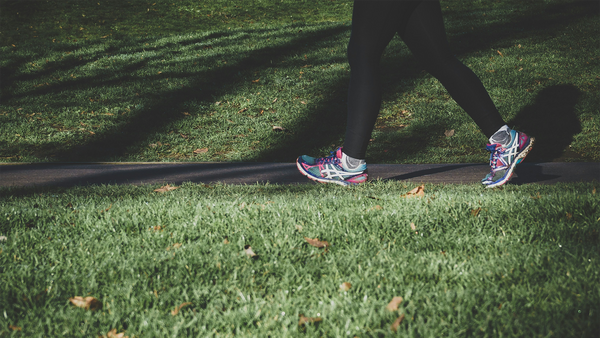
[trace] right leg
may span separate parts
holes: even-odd
[[[401,26],[405,25],[414,9],[418,5],[419,1],[354,1],[351,38],[348,47],[348,57],[351,70],[351,74],[348,97],[347,127],[343,149],[344,153],[356,159],[364,159],[369,140],[378,115],[381,103],[381,87],[379,75],[379,65],[383,51]]]

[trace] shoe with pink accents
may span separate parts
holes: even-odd
[[[521,163],[533,146],[534,138],[530,137],[523,133],[512,130],[510,132],[511,140],[506,147],[498,143],[492,144],[487,144],[487,150],[491,152],[490,159],[491,172],[482,180],[482,184],[489,188],[497,187],[502,185],[509,181],[517,164]]]
[[[341,146],[336,151],[332,151],[330,156],[319,158],[315,158],[305,155],[300,156],[296,162],[299,171],[310,179],[322,183],[332,183],[345,186],[358,184],[366,182],[368,178],[367,165],[363,164],[356,169],[352,170],[345,168],[341,160],[343,155]]]

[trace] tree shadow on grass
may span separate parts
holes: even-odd
[[[321,48],[320,43],[334,39],[349,30],[348,26],[338,25],[319,29],[311,33],[302,33],[285,45],[272,46],[252,51],[240,56],[236,62],[214,70],[201,73],[173,74],[173,78],[178,77],[189,77],[193,79],[189,86],[158,95],[149,103],[148,108],[143,109],[127,123],[97,135],[83,144],[74,145],[64,144],[63,146],[48,150],[59,161],[101,161],[116,160],[126,157],[128,149],[142,149],[150,135],[167,131],[169,125],[183,117],[179,112],[183,110],[186,102],[194,101],[213,102],[214,97],[230,93],[233,88],[240,85],[239,72],[247,73],[257,70],[263,70],[270,67],[270,60],[280,61],[294,55]],[[293,133],[280,138],[274,147],[266,149],[245,158],[246,161],[288,161],[303,153],[311,153],[318,149],[337,141],[342,137],[345,126],[345,103],[347,82],[343,79],[316,85],[317,89],[330,92],[329,98],[318,103],[318,107],[296,120],[293,126]],[[548,35],[550,17],[545,16],[535,17],[525,15],[518,17],[512,22],[495,23],[481,28],[480,33],[469,33],[460,37],[470,41],[479,40],[481,34],[488,36],[483,44],[458,44],[458,53],[462,55],[485,48],[496,41],[508,39],[515,34],[521,34],[510,27],[524,27],[535,30],[535,34]],[[27,95],[46,94],[82,86],[88,88],[118,84],[129,79],[98,74],[95,78],[89,78],[84,82],[73,81],[65,87],[45,88]],[[415,60],[411,57],[401,57],[389,71],[401,75],[392,79],[387,85],[388,90],[398,87],[399,81],[422,76],[420,69],[411,67]],[[423,130],[415,130],[406,137],[417,140],[410,153],[416,153],[428,146],[431,138],[424,139],[419,134]],[[561,20],[563,24],[577,20],[589,14],[590,12],[581,11],[565,14]],[[524,123],[523,130],[535,136],[536,132],[530,118],[521,120],[516,119],[510,123]],[[177,43],[187,47],[205,38],[180,41]],[[568,136],[559,138],[558,144],[562,145],[577,132],[570,131]],[[544,150],[551,139],[542,133],[541,143]],[[539,158],[550,158],[553,150],[546,151]],[[153,76],[146,81],[154,81],[161,77]],[[240,34],[254,34],[242,30]],[[541,111],[535,105],[534,111]],[[143,49],[142,45],[133,49]]]

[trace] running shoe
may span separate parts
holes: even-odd
[[[534,138],[530,137],[523,133],[511,130],[511,141],[506,147],[498,143],[491,144],[487,144],[486,149],[491,152],[490,159],[491,172],[480,182],[488,188],[491,188],[501,186],[510,180],[517,164],[521,163],[533,146]]]
[[[296,162],[299,171],[310,179],[322,183],[333,183],[346,186],[353,185],[366,182],[368,178],[367,168],[366,164],[362,164],[356,170],[350,170],[343,167],[342,160],[342,149],[340,146],[336,151],[332,151],[330,156],[319,158],[315,158],[305,155],[300,156]]]

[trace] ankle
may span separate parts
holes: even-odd
[[[345,170],[364,170],[365,167],[366,169],[366,161],[363,159],[357,159],[347,155],[343,152],[342,151],[342,156],[341,161],[342,165]]]

